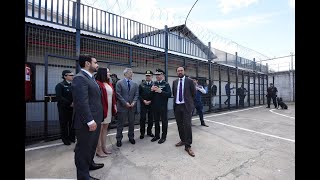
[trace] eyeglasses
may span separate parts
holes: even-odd
[[[75,76],[72,74],[70,75],[64,75],[67,76]]]

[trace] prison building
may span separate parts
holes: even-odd
[[[134,73],[133,80],[139,84],[145,78],[144,71],[160,68],[166,71],[166,79],[171,86],[174,79],[176,79],[176,67],[185,66],[187,76],[198,77],[200,84],[204,86],[208,93],[202,96],[205,113],[234,109],[239,107],[236,89],[242,85],[246,88],[248,92],[245,98],[245,107],[260,105],[266,103],[265,94],[269,80],[267,67],[252,60],[245,59],[235,54],[230,54],[214,48],[210,42],[204,43],[185,25],[181,25],[160,29],[114,14],[70,0],[62,0],[54,1],[50,0],[38,1],[26,0],[25,13],[25,63],[31,71],[30,78],[31,86],[30,97],[26,102],[26,144],[44,140],[52,140],[60,137],[60,131],[55,93],[55,85],[62,81],[61,74],[63,70],[67,69],[78,73],[77,58],[79,54],[90,54],[97,58],[100,67],[107,67],[121,79],[123,78],[123,70],[127,67],[132,68]],[[231,93],[230,104],[223,104],[226,99],[225,86],[228,81],[234,88]],[[216,106],[211,106],[211,87],[213,83],[217,86]],[[171,97],[168,103],[168,119],[174,119],[173,109],[172,105],[173,101]],[[113,120],[109,126],[113,129],[116,125]],[[139,124],[139,115],[137,112],[135,120]]]

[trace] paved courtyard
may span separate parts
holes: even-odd
[[[193,140],[192,148],[195,153],[195,157],[189,156],[183,147],[175,147],[175,143],[179,142],[179,136],[175,120],[170,120],[168,130],[167,141],[162,144],[150,141],[151,137],[146,136],[143,140],[139,139],[139,126],[135,126],[135,136],[136,144],[130,144],[127,135],[127,126],[124,130],[123,147],[117,148],[115,136],[116,129],[111,129],[107,139],[108,147],[113,153],[105,158],[95,157],[95,162],[104,163],[104,168],[89,172],[91,175],[102,180],[170,180],[249,180],[295,180],[295,104],[288,104],[289,110],[271,109],[265,108],[265,105],[218,113],[206,114],[204,119],[209,127],[200,126],[200,121],[195,115],[192,122]],[[57,140],[25,147],[25,179],[76,179],[76,169],[74,163],[74,144],[68,146],[62,145],[61,140]]]

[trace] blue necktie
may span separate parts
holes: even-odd
[[[180,78],[179,92],[179,100],[181,103],[182,99],[182,78]]]
[[[127,80],[128,85],[128,89],[130,92],[130,82],[131,81]]]

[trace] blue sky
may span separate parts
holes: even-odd
[[[243,52],[243,55],[250,57],[253,54],[243,51],[241,49],[235,50],[235,46],[227,45],[230,40],[234,44],[239,44],[238,48],[243,46],[250,49],[258,52],[270,58],[290,55],[290,52],[295,53],[295,0],[198,0],[191,12],[187,21],[187,25],[206,45],[209,40],[213,47],[228,52],[238,51],[239,55]],[[196,0],[82,0],[83,3],[97,7],[138,21],[162,29],[164,25],[173,26],[183,24],[189,11]],[[269,61],[268,64],[277,63],[286,64],[292,58],[281,58],[276,61]]]

